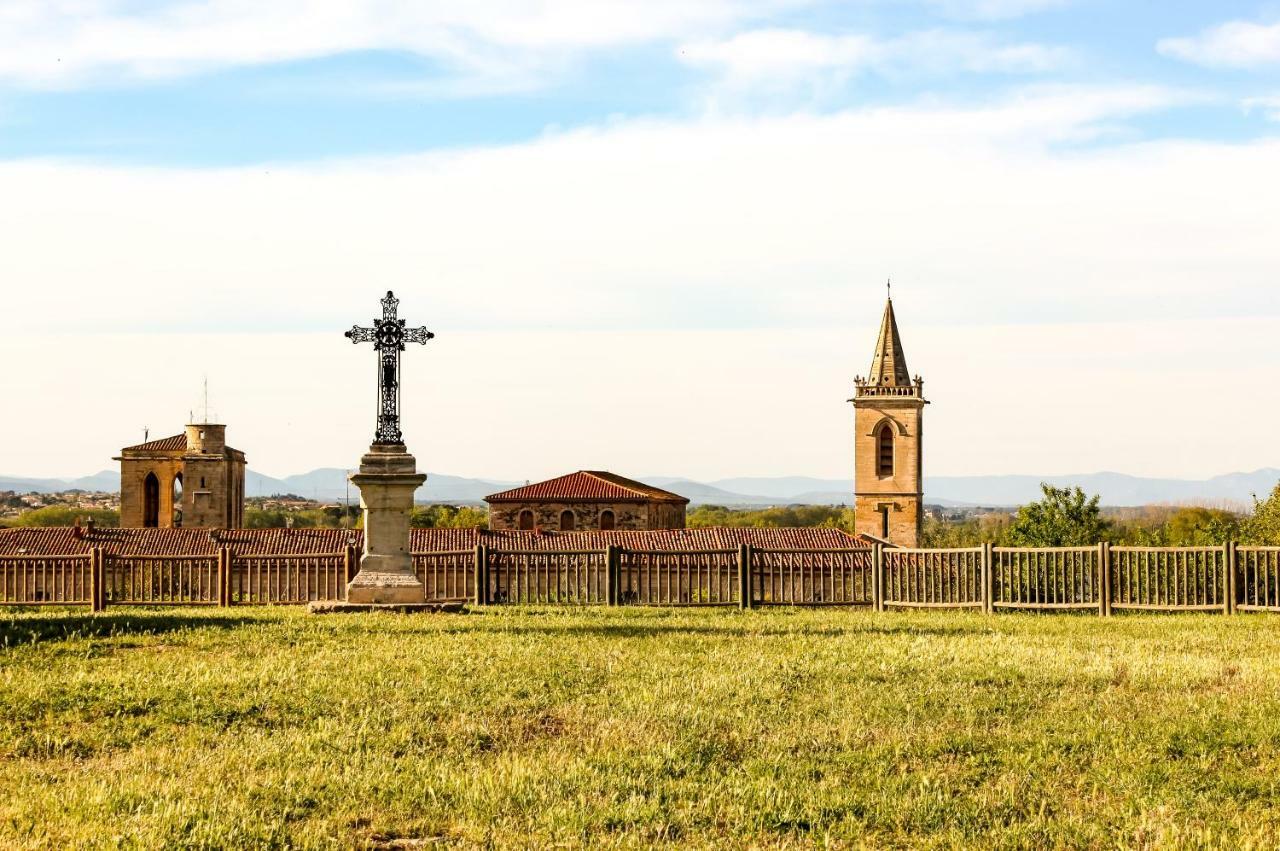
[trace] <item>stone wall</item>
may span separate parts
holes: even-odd
[[[855,532],[885,538],[884,511],[888,512],[888,540],[897,546],[914,547],[918,545],[922,518],[922,416],[924,401],[918,398],[872,397],[855,399]],[[882,477],[878,465],[879,451],[878,436],[885,423],[893,429],[893,475]]]
[[[244,463],[234,458],[214,455],[186,455],[184,459],[183,525],[189,527],[238,528],[243,522]]]
[[[121,465],[121,526],[144,527],[146,518],[145,484],[148,474],[154,474],[158,483],[158,509],[156,526],[167,529],[174,525],[174,481],[181,474],[182,487],[180,508],[182,526],[196,528],[238,528],[243,526],[245,463],[243,452],[225,447],[221,426],[188,426],[188,445],[195,444],[196,450],[124,450],[119,458]]]
[[[173,512],[173,485],[175,477],[182,472],[183,465],[180,457],[155,456],[121,459],[121,494],[120,525],[127,527],[144,527],[145,481],[148,473],[154,473],[158,481],[159,494],[158,513],[158,527],[165,528],[172,526]]]
[[[614,513],[614,530],[640,530],[685,528],[685,513],[683,505],[661,502],[588,502],[550,501],[549,502],[497,503],[489,507],[489,528],[496,530],[515,530],[520,528],[519,517],[523,510],[533,511],[535,527],[551,531],[560,531],[562,512],[571,511],[574,517],[574,529],[581,531],[592,531],[601,529],[601,516],[606,509]]]

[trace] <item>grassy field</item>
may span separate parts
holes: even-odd
[[[0,847],[429,847],[444,846],[943,847],[1276,847],[1280,837],[1280,620],[1265,616],[1080,617],[843,611],[495,610],[460,616],[308,616],[297,610],[135,611],[0,613]]]

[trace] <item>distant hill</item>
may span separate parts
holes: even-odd
[[[947,506],[1016,506],[1039,498],[1042,480],[1060,487],[1081,486],[1088,494],[1100,493],[1104,505],[1121,507],[1161,503],[1214,502],[1249,504],[1254,493],[1264,498],[1280,480],[1280,469],[1267,468],[1247,473],[1233,473],[1202,480],[1141,478],[1113,472],[1057,476],[1012,475],[996,476],[925,477],[926,503]],[[722,479],[704,483],[680,477],[648,476],[640,480],[688,497],[693,504],[712,504],[735,507],[799,504],[847,505],[852,502],[853,480],[804,477],[750,477]],[[276,479],[250,470],[246,477],[246,491],[249,497],[288,493],[323,501],[359,500],[356,488],[347,489],[344,468],[319,468],[306,473]],[[520,481],[475,479],[430,472],[427,483],[415,496],[419,502],[479,503],[485,495],[524,484]],[[0,476],[0,490],[49,492],[79,489],[90,491],[118,491],[118,472],[107,470],[85,477],[64,480]]]
[[[926,500],[931,502],[952,501],[956,503],[1012,506],[1039,499],[1041,481],[1060,487],[1080,487],[1088,494],[1101,494],[1101,503],[1111,506],[1133,506],[1159,503],[1218,502],[1251,503],[1253,494],[1263,499],[1280,481],[1280,469],[1266,468],[1249,473],[1233,473],[1202,480],[1159,479],[1138,477],[1112,472],[1056,476],[1026,476],[925,477]]]

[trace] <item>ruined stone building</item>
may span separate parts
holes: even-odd
[[[524,530],[543,529],[551,531],[684,529],[688,498],[604,471],[580,471],[566,475],[487,496],[491,530]]]
[[[237,528],[242,526],[245,489],[245,454],[225,445],[225,425],[202,423],[186,425],[185,433],[124,448],[116,459],[121,465],[121,495],[120,524],[124,527],[178,527]]]
[[[923,409],[927,402],[923,397],[923,383],[920,377],[911,378],[908,371],[891,298],[886,305],[869,376],[855,379],[855,395],[852,401],[855,411],[855,532],[877,538],[901,547],[918,546],[923,514],[922,429]]]

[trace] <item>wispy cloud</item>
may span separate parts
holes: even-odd
[[[800,85],[822,89],[840,86],[853,77],[866,72],[890,75],[931,75],[955,73],[1038,73],[1061,67],[1071,59],[1068,49],[1032,43],[1003,43],[990,34],[943,30],[922,31],[886,40],[866,34],[830,35],[794,29],[761,29],[741,33],[725,40],[687,42],[676,53],[683,63],[716,72],[728,86],[739,88],[762,87],[773,90],[785,90]]]
[[[1157,45],[1158,51],[1167,56],[1210,67],[1254,68],[1280,63],[1280,23],[1268,24],[1244,21],[1230,21],[1208,29],[1195,36],[1161,39]]]
[[[36,472],[41,463],[92,471],[145,424],[179,420],[207,367],[222,409],[256,467],[289,472],[360,452],[368,411],[347,398],[364,386],[369,354],[354,351],[339,332],[374,312],[380,291],[395,288],[409,317],[438,333],[430,348],[413,354],[406,420],[433,467],[522,478],[598,464],[642,473],[665,467],[690,475],[827,473],[848,464],[847,381],[867,367],[887,275],[893,274],[912,363],[934,389],[932,471],[1114,468],[1195,474],[1270,464],[1280,398],[1262,393],[1225,450],[1217,432],[1180,413],[1188,386],[1247,396],[1277,371],[1275,273],[1280,196],[1255,190],[1280,153],[1276,142],[1119,145],[1061,150],[1057,144],[1183,101],[1178,92],[1146,87],[1038,88],[976,106],[884,108],[757,118],[621,121],[515,144],[411,157],[216,170],[117,168],[43,161],[0,163],[0,233],[5,234],[3,305],[27,336],[0,339],[0,360],[17,363],[37,344],[47,353],[39,370],[9,370],[6,393],[47,400],[44,417],[9,417],[0,440],[0,470]],[[1147,414],[1077,440],[1098,409],[1069,401],[1089,395]],[[1017,394],[974,394],[973,381],[993,371]],[[989,422],[1020,417],[1022,435],[991,440]],[[76,423],[88,405],[96,427],[51,434],[49,423]],[[763,392],[773,401],[745,420],[730,414]],[[697,374],[697,393],[674,393],[671,375]],[[56,459],[33,456],[30,447],[57,443]],[[113,365],[147,363],[148,381]],[[309,340],[279,335],[281,329],[322,332]],[[218,298],[175,299],[175,288]],[[556,410],[557,417],[520,417],[531,410]],[[50,292],[69,309],[49,311]]]
[[[1256,111],[1262,113],[1268,120],[1280,122],[1280,94],[1275,95],[1257,96],[1243,99],[1240,104],[1247,115]]]
[[[437,59],[458,74],[497,86],[507,81],[524,87],[539,72],[562,65],[574,53],[654,40],[688,38],[744,23],[796,0],[715,0],[693,3],[682,0],[547,0],[535,3],[522,0],[421,0],[415,3],[351,0],[212,0],[143,5],[122,0],[10,0],[0,6],[0,79],[37,86],[72,86],[108,80],[166,78],[228,66],[296,60],[363,50],[404,51]]]
[[[1011,19],[1052,9],[1068,6],[1073,0],[926,0],[944,14],[960,19],[989,20]]]

